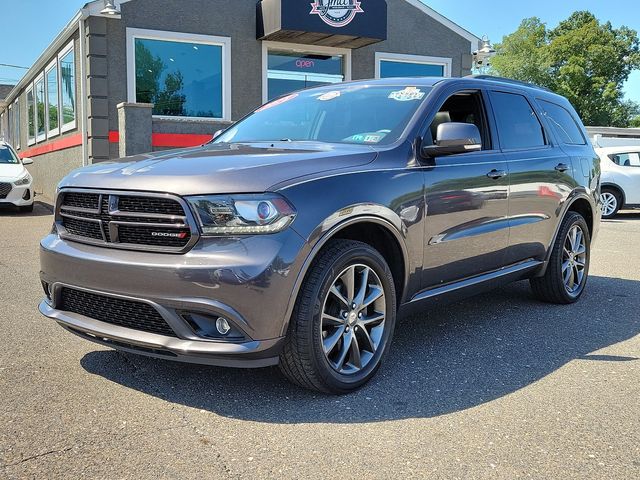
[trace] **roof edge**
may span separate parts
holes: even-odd
[[[420,0],[404,0],[408,3],[421,10],[421,11],[467,40],[471,43],[470,54],[477,50],[482,39],[459,25],[425,4]]]

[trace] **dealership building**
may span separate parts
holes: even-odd
[[[13,89],[0,102],[0,136],[14,145],[21,157],[31,157],[36,191],[52,198],[58,181],[73,169],[93,163],[154,150],[199,145],[264,102],[300,88],[359,79],[407,76],[464,76],[471,72],[474,51],[479,47],[480,39],[418,0],[128,0],[112,1],[97,0],[82,7]]]

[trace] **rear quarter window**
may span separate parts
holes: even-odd
[[[551,102],[540,100],[539,101],[545,115],[555,132],[561,142],[571,145],[585,145],[586,141],[576,121],[571,113],[563,107]]]

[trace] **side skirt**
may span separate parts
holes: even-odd
[[[488,291],[492,290],[500,286],[533,276],[544,265],[544,261],[529,260],[520,263],[502,268],[498,270],[460,281],[439,287],[424,290],[416,294],[411,300],[400,307],[399,316],[404,316],[416,313],[428,306],[439,305],[459,300]]]

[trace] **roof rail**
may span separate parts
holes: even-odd
[[[504,77],[495,76],[489,75],[468,75],[467,78],[471,78],[492,81],[503,83],[507,83],[516,85],[525,86],[531,88],[535,88],[549,92],[554,93],[553,91],[548,88],[532,83],[517,80]]]

